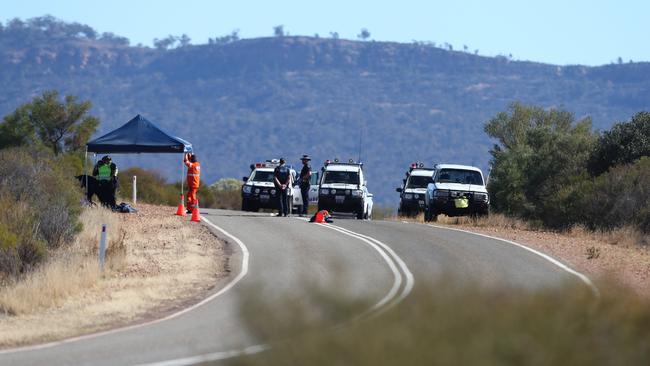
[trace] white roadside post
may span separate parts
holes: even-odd
[[[134,174],[133,178],[132,187],[132,201],[133,205],[136,205],[137,201],[137,178]]]
[[[102,223],[102,230],[100,238],[99,249],[99,262],[100,270],[103,271],[104,269],[105,256],[106,246],[106,240],[107,236],[106,229],[106,225]]]

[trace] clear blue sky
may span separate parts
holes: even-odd
[[[642,0],[551,0],[537,1],[515,0],[380,1],[329,0],[325,1],[289,0],[250,1],[244,0],[215,1],[123,0],[94,1],[90,0],[2,0],[0,19],[4,22],[14,17],[27,18],[49,14],[67,21],[74,21],[87,24],[102,32],[112,32],[130,39],[133,44],[151,45],[153,39],[186,33],[192,38],[192,43],[206,43],[208,38],[227,34],[239,28],[241,38],[271,36],[273,26],[282,24],[291,35],[312,35],[316,33],[327,37],[332,30],[338,32],[341,38],[355,39],[361,28],[368,28],[373,40],[407,42],[414,40],[453,44],[455,50],[467,45],[470,51],[479,50],[479,54],[491,56],[512,54],[515,59],[537,61],[556,64],[574,64],[597,65],[609,63],[620,57],[625,61],[650,61],[650,47],[647,40],[650,35],[650,1]]]

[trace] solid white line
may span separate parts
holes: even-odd
[[[320,224],[320,226],[331,229],[364,242],[377,251],[387,263],[393,273],[395,280],[391,289],[388,294],[370,308],[363,313],[356,317],[351,321],[370,315],[377,315],[397,304],[410,292],[413,286],[413,276],[407,266],[391,248],[373,238],[365,236],[343,228],[327,224]],[[136,365],[139,366],[184,366],[220,360],[257,353],[270,349],[270,346],[266,344],[259,344],[239,350],[222,351],[189,357],[158,362]],[[402,280],[402,276],[395,263],[392,258],[383,251],[380,246],[383,246],[397,258],[399,264],[407,278],[407,284],[399,297],[395,299],[396,294],[401,286]],[[307,222],[309,220],[303,218],[295,217],[295,219]],[[376,241],[379,245],[372,242]]]
[[[246,355],[252,355],[269,349],[269,345],[256,345],[254,346],[250,346],[240,350],[234,350],[217,352],[184,358],[170,360],[152,363],[136,365],[137,366],[181,366],[192,365],[231,358]]]
[[[221,232],[237,243],[242,252],[242,260],[241,269],[239,273],[236,277],[220,290],[199,302],[191,306],[162,318],[147,322],[109,330],[80,336],[69,338],[62,340],[37,345],[27,346],[3,350],[0,350],[0,355],[5,354],[36,350],[53,347],[65,344],[93,338],[148,326],[172,319],[182,315],[199,307],[225,293],[233,287],[248,273],[249,261],[249,252],[244,243],[223,229],[214,224],[204,217],[201,217],[202,220],[212,227]]]
[[[322,224],[320,226],[337,231],[345,235],[355,238],[364,242],[377,251],[387,264],[393,273],[394,279],[393,285],[389,292],[378,302],[371,307],[368,311],[364,312],[363,317],[366,313],[375,311],[381,308],[395,297],[401,286],[402,280],[402,276],[395,263],[379,246],[367,239],[355,234],[340,229],[339,227],[327,224]]]
[[[406,264],[402,259],[391,247],[384,243],[372,237],[352,231],[348,229],[337,226],[337,228],[344,230],[359,236],[366,239],[373,241],[377,244],[381,246],[384,250],[390,254],[400,267],[406,278],[406,284],[400,296],[390,307],[391,307],[402,301],[412,290],[414,286],[414,277]]]
[[[461,229],[447,227],[431,224],[426,224],[426,225],[437,228],[450,230],[467,233],[507,243],[518,247],[528,251],[541,257],[567,272],[577,277],[590,288],[595,295],[600,297],[600,292],[598,289],[588,277],[582,273],[575,270],[556,259],[546,254],[519,243],[505,239]]]

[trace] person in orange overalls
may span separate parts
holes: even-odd
[[[187,178],[188,185],[187,198],[187,213],[190,214],[192,213],[192,209],[197,205],[198,201],[196,195],[199,188],[200,182],[200,165],[195,154],[187,153],[184,157],[184,164],[188,167]]]

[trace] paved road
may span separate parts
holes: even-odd
[[[261,214],[249,214],[231,211],[205,210],[203,214],[207,225],[219,236],[227,240],[233,252],[231,262],[232,276],[219,286],[223,292],[200,306],[165,321],[47,346],[0,353],[0,365],[134,365],[176,360],[171,365],[210,359],[221,359],[237,354],[241,350],[258,351],[265,341],[250,334],[238,313],[243,289],[255,288],[255,294],[272,302],[286,294],[298,295],[308,287],[316,284],[333,294],[347,297],[372,299],[374,306],[369,312],[380,312],[396,304],[410,292],[413,286],[424,286],[428,280],[438,278],[444,273],[490,285],[532,288],[557,285],[569,281],[580,281],[578,277],[539,255],[505,242],[461,232],[418,224],[382,221],[336,220],[335,225],[315,225],[296,218],[279,218]]]

